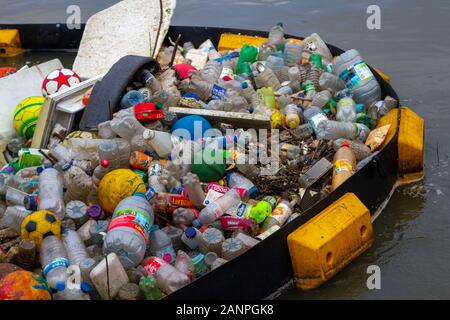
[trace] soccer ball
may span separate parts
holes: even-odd
[[[30,239],[34,241],[39,250],[42,240],[46,237],[52,235],[60,237],[61,233],[61,222],[59,218],[53,213],[48,211],[42,210],[33,213],[27,216],[22,223],[21,228],[21,235],[22,239]]]
[[[27,271],[16,271],[5,276],[0,282],[0,300],[52,300],[52,295],[51,290],[44,278],[34,273]]]
[[[33,137],[34,133],[42,107],[45,101],[45,98],[36,96],[27,98],[20,102],[16,108],[14,115],[13,122],[14,127],[19,135],[27,139],[31,139]]]
[[[44,80],[42,86],[42,92],[44,96],[52,95],[60,91],[73,86],[81,82],[80,77],[76,73],[69,69],[64,69],[60,68],[49,73]]]

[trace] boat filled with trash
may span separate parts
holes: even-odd
[[[380,84],[357,50],[352,49],[334,57],[319,35],[313,34],[302,40],[286,37],[281,23],[271,29],[268,38],[258,45],[249,44],[226,50],[217,47],[208,39],[197,48],[191,41],[162,47],[156,60],[149,68],[147,63],[131,75],[118,103],[102,114],[106,119],[90,130],[80,130],[79,117],[71,127],[51,122],[48,141],[39,149],[30,146],[46,98],[80,84],[81,78],[72,70],[60,68],[49,73],[42,84],[43,97],[29,97],[19,104],[11,120],[17,133],[9,142],[4,153],[7,163],[0,172],[0,299],[88,299],[156,300],[172,294],[246,253],[301,216],[303,212],[331,194],[377,155],[392,126],[378,124],[379,119],[398,106],[396,98],[382,95]],[[94,109],[95,86],[80,98],[82,110]]]

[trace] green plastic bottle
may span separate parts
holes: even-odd
[[[162,294],[158,286],[157,287],[156,279],[152,276],[141,277],[139,284],[139,286],[146,300],[159,300],[162,298]]]
[[[278,199],[274,196],[266,196],[258,203],[252,208],[250,213],[250,217],[254,219],[258,224],[263,222],[272,212],[275,207],[276,207],[278,203]]]
[[[251,74],[252,70],[251,69],[251,64],[255,62],[256,62],[258,54],[258,48],[254,46],[252,46],[244,45],[241,50],[240,52],[240,56],[236,67],[236,74]]]

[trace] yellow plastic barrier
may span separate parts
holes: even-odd
[[[0,58],[5,58],[12,57],[21,53],[22,53],[19,31],[15,29],[7,29],[5,30],[0,30]]]
[[[390,76],[386,74],[380,70],[374,67],[372,68],[388,83],[392,82],[391,81]]]
[[[410,109],[407,107],[402,107],[399,109],[393,109],[379,120],[377,127],[380,127],[391,123],[391,127],[385,140],[382,146],[383,148],[394,137],[398,124],[398,112],[401,111],[400,120],[400,124],[398,140],[398,160],[399,182],[401,184],[406,184],[422,180],[424,175],[423,166],[424,168],[424,120]]]
[[[218,51],[229,50],[233,50],[239,48],[241,48],[244,44],[256,46],[258,47],[269,39],[263,37],[243,35],[237,34],[222,34],[218,46]]]
[[[302,290],[309,290],[320,286],[340,271],[355,258],[372,245],[373,241],[373,233],[370,212],[353,193],[347,193],[315,217],[299,228],[288,236],[288,244],[297,287]]]

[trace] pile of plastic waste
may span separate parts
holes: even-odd
[[[391,96],[381,100],[380,85],[356,49],[334,58],[326,45],[316,33],[302,41],[286,39],[282,24],[272,28],[267,42],[258,47],[246,45],[235,50],[218,52],[209,39],[198,48],[189,42],[180,47],[163,47],[158,58],[163,70],[157,75],[143,69],[138,72],[124,94],[120,104],[121,110],[109,121],[99,124],[97,133],[75,132],[56,124],[46,150],[24,148],[25,139],[13,139],[7,147],[11,161],[0,171],[0,295],[9,295],[15,286],[39,282],[45,290],[23,291],[27,298],[58,299],[161,299],[249,250],[301,214],[300,204],[306,187],[298,180],[324,157],[333,164],[332,170],[320,177],[316,191],[324,197],[348,179],[372,157],[383,141],[389,128],[376,128],[378,119],[398,104]],[[200,116],[178,117],[172,107],[253,114],[269,118],[273,130],[268,130],[267,144],[262,143],[255,130],[238,128],[226,123],[213,123]],[[276,170],[268,171],[273,162],[260,163],[262,156],[278,160]],[[28,279],[30,274],[19,270],[31,271],[36,277]],[[256,163],[249,162],[253,151]]]

